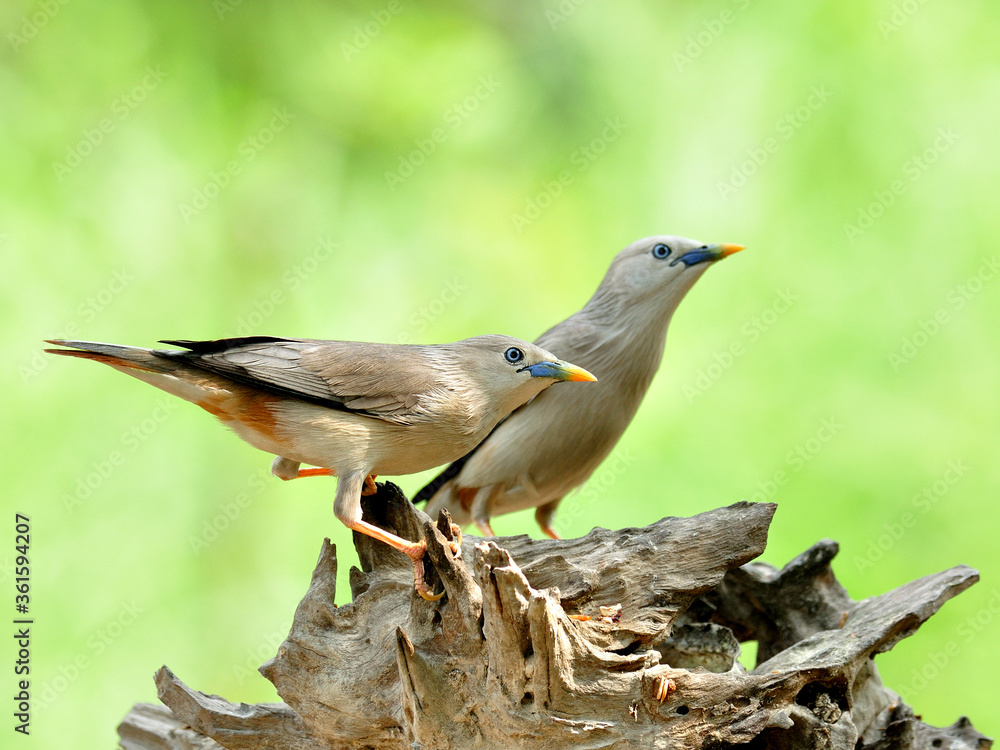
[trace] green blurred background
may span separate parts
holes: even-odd
[[[996,513],[1000,282],[997,266],[1000,69],[995,46],[1000,10],[995,3],[691,2],[329,3],[15,1],[0,5],[0,270],[6,518],[25,512],[32,520],[35,712],[29,747],[111,747],[116,724],[134,701],[155,701],[152,673],[165,662],[189,685],[234,701],[275,701],[274,689],[254,671],[282,641],[326,534],[339,546],[344,583],[353,555],[348,532],[332,516],[332,481],[282,483],[267,476],[270,459],[220,429],[203,412],[101,366],[42,356],[40,339],[62,335],[131,344],[254,333],[396,342],[441,342],[492,331],[532,338],[585,303],[615,252],[636,238],[663,232],[748,245],[747,251],[712,269],[683,303],[671,328],[665,363],[617,454],[556,517],[565,536],[696,513],[744,499],[773,499],[780,504],[764,559],[780,566],[824,536],[841,542],[835,573],[858,600],[963,562],[981,570],[983,580],[877,663],[885,680],[933,724],[949,724],[966,712],[987,735],[1000,732],[994,701],[1000,595]],[[497,533],[538,533],[528,512],[496,519]],[[12,597],[13,521],[0,551],[5,597]],[[397,480],[413,492],[428,475]]]

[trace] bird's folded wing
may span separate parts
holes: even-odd
[[[256,336],[208,341],[173,340],[160,342],[182,347],[189,351],[154,350],[156,355],[187,362],[191,365],[276,394],[289,396],[337,409],[401,424],[408,424],[427,419],[420,402],[437,385],[435,373],[417,347]]]

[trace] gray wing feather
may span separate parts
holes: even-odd
[[[197,367],[227,376],[242,383],[338,409],[397,423],[406,424],[421,420],[423,415],[419,408],[422,398],[437,386],[437,372],[430,367],[418,347],[350,342],[291,339],[273,339],[244,343],[239,340],[221,341],[211,351],[204,342],[175,342],[194,350],[185,352],[156,350],[157,355],[184,360]]]

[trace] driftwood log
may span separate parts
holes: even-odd
[[[396,486],[387,484],[365,502],[365,518],[404,537],[428,540],[427,579],[447,592],[441,601],[431,604],[414,595],[410,562],[401,554],[361,534],[353,536],[363,570],[351,570],[352,602],[335,607],[336,551],[326,539],[308,591],[297,609],[290,634],[261,673],[274,684],[284,703],[248,705],[191,690],[164,666],[155,677],[163,707],[137,703],[118,728],[125,750],[368,748],[373,750],[469,748],[725,748],[745,745],[752,750],[806,748],[891,750],[949,748],[987,749],[993,744],[963,717],[946,729],[924,725],[893,691],[882,685],[872,658],[914,631],[949,599],[979,580],[975,570],[960,566],[863,601],[853,601],[831,573],[836,543],[821,541],[780,570],[752,560],[763,552],[775,505],[742,503],[689,518],[666,518],[643,529],[597,530],[578,540],[540,541],[523,536],[481,540],[466,536],[460,558],[446,545],[447,518],[434,522],[410,504]],[[758,641],[757,667],[748,672],[737,659],[742,641]]]

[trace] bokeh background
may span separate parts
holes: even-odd
[[[164,662],[193,687],[240,702],[276,700],[272,687],[254,671],[282,641],[326,534],[339,545],[344,582],[354,550],[332,513],[333,481],[278,482],[267,475],[270,459],[218,428],[203,412],[101,366],[40,355],[41,339],[62,335],[150,346],[159,338],[208,338],[251,333],[396,342],[441,342],[492,331],[532,338],[585,303],[615,252],[638,237],[665,232],[749,246],[710,271],[682,304],[670,332],[664,365],[616,455],[556,517],[565,536],[697,513],[746,498],[780,504],[764,559],[780,566],[824,536],[841,542],[835,573],[858,600],[963,562],[981,570],[983,582],[950,603],[912,638],[876,660],[884,679],[933,724],[949,724],[965,712],[987,735],[1000,732],[995,703],[1000,592],[997,535],[1000,269],[997,265],[1000,71],[995,44],[1000,8],[984,0],[955,4],[891,0],[869,3],[643,2],[315,2],[16,0],[0,5],[0,317],[4,476],[3,612],[13,610],[13,512],[31,516],[34,716],[28,747],[112,747],[117,723],[134,701],[155,701],[152,673]],[[528,512],[496,519],[497,533],[538,533]],[[428,475],[397,480],[413,492]]]

